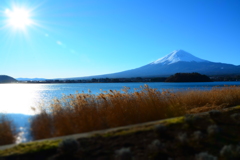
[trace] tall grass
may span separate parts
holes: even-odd
[[[232,86],[234,87],[215,88],[209,91],[197,90],[192,90],[175,92],[168,90],[158,91],[160,90],[149,88],[146,84],[143,88],[142,86],[138,92],[129,92],[129,88],[124,87],[123,92],[110,90],[107,92],[96,95],[88,93],[81,93],[73,95],[65,96],[61,99],[56,99],[47,107],[39,107],[40,113],[33,118],[31,122],[31,132],[34,139],[40,139],[65,135],[103,129],[139,123],[156,120],[177,116],[183,115],[187,113],[191,113],[205,111],[215,108],[220,108],[232,106],[240,104],[240,87]]]
[[[11,144],[15,142],[16,138],[15,133],[16,135],[16,129],[14,125],[5,115],[1,114],[0,115],[0,145],[2,145]]]

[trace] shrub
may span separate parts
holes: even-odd
[[[115,160],[132,160],[133,158],[132,154],[130,150],[130,148],[122,148],[120,149],[115,151]]]
[[[160,150],[165,148],[165,144],[160,142],[158,139],[156,139],[147,147],[152,151],[156,151],[156,152]]]
[[[159,138],[167,138],[170,136],[165,132],[167,131],[167,127],[163,124],[159,124],[154,126],[154,130],[156,134]]]
[[[200,153],[195,156],[195,160],[217,160],[217,157],[214,156],[210,154],[207,153],[209,152],[202,152]]]
[[[226,145],[221,149],[220,154],[221,156],[226,159],[240,159],[240,146],[236,145],[237,146],[233,145]]]
[[[185,119],[184,120],[188,125],[193,126],[197,123],[203,120],[204,120],[201,116],[197,115],[185,115]]]
[[[195,131],[192,136],[195,141],[199,141],[203,139],[204,137],[203,133],[200,131]]]
[[[220,132],[220,128],[216,125],[210,125],[207,129],[208,134],[209,136],[213,136],[219,134]]]
[[[182,144],[186,144],[188,141],[187,133],[179,133],[177,137],[177,138]]]
[[[0,114],[0,138],[1,136],[0,141],[0,145],[2,145],[11,144],[15,142],[16,138],[16,129],[15,125],[5,116],[6,115]]]
[[[59,153],[66,154],[72,154],[78,151],[80,147],[80,145],[78,141],[74,139],[68,138],[70,139],[66,139],[59,143],[59,145],[58,150],[61,152]]]
[[[238,124],[240,124],[240,113],[235,113],[230,116],[233,121]]]
[[[209,112],[210,117],[213,118],[219,117],[221,114],[222,113],[218,110],[213,110]]]

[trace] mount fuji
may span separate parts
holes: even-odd
[[[182,50],[176,50],[172,52],[164,57],[157,60],[149,64],[158,64],[167,65],[179,62],[181,61],[186,62],[209,62],[206,60],[204,60],[194,56],[191,54]]]
[[[240,74],[240,65],[236,66],[236,65],[221,63],[212,62],[207,60],[201,59],[183,50],[175,50],[169,54],[151,63],[138,68],[120,72],[116,73],[101,75],[85,77],[71,78],[72,79],[80,79],[103,78],[122,78],[145,77],[167,77],[176,73],[184,73],[197,72],[201,74],[205,74],[209,76],[220,75],[230,75]]]

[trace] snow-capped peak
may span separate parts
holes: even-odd
[[[209,62],[206,60],[204,60],[194,56],[191,54],[183,50],[176,50],[172,52],[164,57],[157,60],[151,63],[152,64],[158,64],[160,63],[166,65],[175,63],[181,61],[190,62],[194,61],[197,62]]]

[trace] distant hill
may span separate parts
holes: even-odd
[[[15,78],[19,81],[44,81],[48,79],[42,78]]]
[[[212,81],[208,76],[199,74],[200,73],[177,73],[173,75],[166,79],[165,82],[212,82]]]
[[[134,69],[124,71],[110,74],[99,75],[93,76],[84,77],[66,78],[67,79],[77,80],[77,79],[108,78],[122,78],[145,77],[168,77],[176,73],[189,73],[196,72],[202,74],[209,75],[207,76],[226,75],[240,75],[240,65],[237,66],[235,65],[223,63],[219,63],[213,62],[206,60],[201,59],[183,50],[176,50],[171,53],[151,63],[141,67]]]
[[[18,81],[12,77],[5,75],[0,75],[0,83],[13,83]]]

